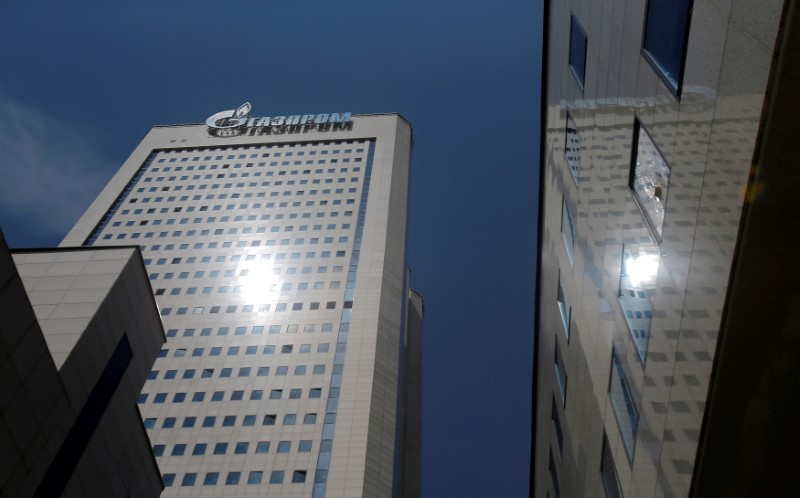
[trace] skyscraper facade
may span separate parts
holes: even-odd
[[[536,497],[627,496],[780,496],[794,483],[790,466],[798,438],[789,430],[798,411],[785,405],[798,394],[800,372],[794,331],[800,329],[796,312],[798,263],[791,253],[798,241],[793,201],[799,177],[791,164],[797,155],[796,93],[798,15],[792,2],[747,0],[721,2],[710,0],[545,1],[545,56],[542,105],[542,141],[534,399],[534,434],[531,494]]]
[[[418,399],[420,367],[421,309],[410,292],[406,267],[406,226],[412,127],[397,114],[353,116],[348,113],[267,117],[252,117],[250,104],[212,115],[204,125],[154,126],[63,241],[61,245],[139,244],[168,336],[138,402],[164,479],[165,496],[385,496],[418,494],[420,405]]]

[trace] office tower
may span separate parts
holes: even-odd
[[[213,115],[202,125],[154,126],[64,240],[63,245],[140,244],[168,339],[138,400],[163,477],[166,496],[266,495],[327,497],[346,496],[390,496],[405,488],[398,475],[411,484],[420,471],[412,453],[420,450],[408,439],[419,431],[419,405],[405,405],[404,398],[418,399],[406,390],[419,375],[419,360],[406,355],[417,348],[421,332],[417,318],[405,319],[410,297],[406,269],[406,234],[408,183],[412,139],[411,126],[397,114],[355,116],[345,113],[268,117],[252,117],[249,104]]]
[[[546,2],[540,193],[540,249],[538,270],[534,400],[534,433],[531,494],[536,497],[623,496],[785,496],[794,484],[791,468],[799,438],[795,429],[800,376],[798,349],[797,227],[795,194],[800,176],[796,173],[797,45],[798,19],[793,2],[749,0],[726,2],[702,0],[553,1]]]
[[[162,490],[161,477],[135,401],[165,337],[140,254],[136,246],[89,249],[31,249],[10,251],[0,231],[0,410],[0,496],[57,496],[159,496]]]

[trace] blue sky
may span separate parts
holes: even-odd
[[[527,496],[529,469],[533,310],[535,268],[541,42],[541,6],[531,1],[484,2],[441,0],[434,2],[335,1],[306,0],[298,2],[250,1],[90,2],[13,2],[0,6],[0,68],[0,225],[12,247],[55,246],[152,125],[203,122],[208,115],[250,101],[256,115],[306,114],[336,109],[358,113],[399,112],[414,125],[409,261],[413,268],[412,285],[426,298],[423,469],[423,496]]]

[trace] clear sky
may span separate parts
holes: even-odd
[[[215,1],[138,1],[132,2],[3,2],[0,11],[0,223],[11,247],[55,246],[153,124],[202,123],[209,115],[251,101],[255,115],[309,114],[334,110],[362,113],[399,112],[413,124],[415,137],[410,212],[409,264],[413,267],[412,286],[425,297],[423,488],[424,497],[527,497],[530,452],[532,348],[538,178],[539,94],[541,58],[541,6],[539,1],[407,0],[399,3],[376,0]]]

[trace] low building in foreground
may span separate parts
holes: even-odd
[[[0,496],[75,497],[98,496],[160,496],[163,486],[136,401],[165,336],[140,253],[136,246],[81,249],[70,248],[10,251],[0,232],[0,414]]]

